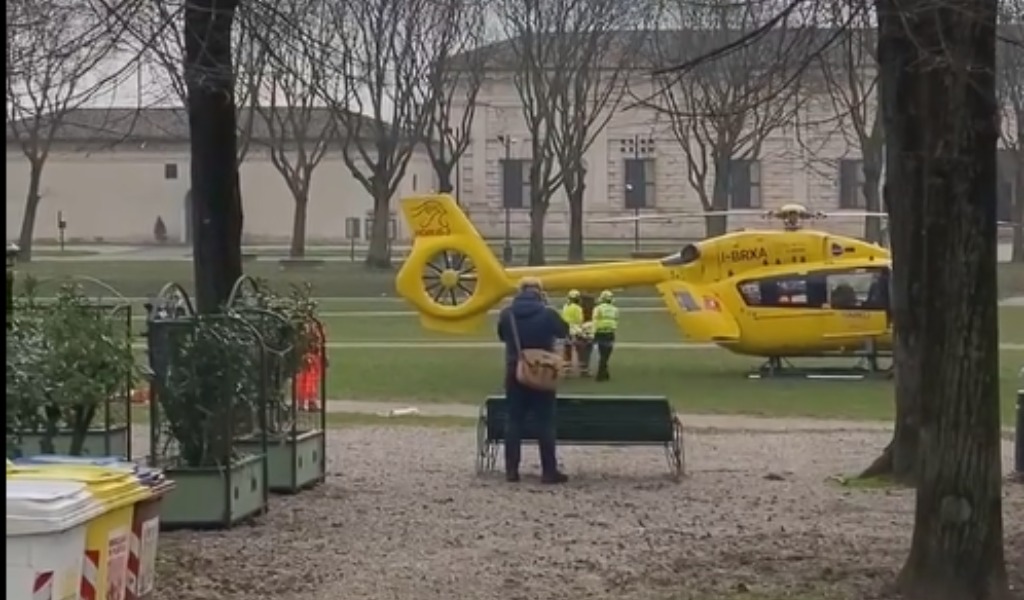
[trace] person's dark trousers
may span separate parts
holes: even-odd
[[[511,479],[517,478],[521,459],[522,438],[526,433],[526,423],[528,416],[532,415],[536,430],[531,433],[537,434],[542,472],[545,478],[558,476],[556,453],[555,408],[555,392],[545,392],[523,387],[512,374],[506,378],[506,401],[508,409],[505,436],[505,463],[507,476]]]
[[[572,338],[564,340],[562,351],[563,353],[563,359],[566,365],[571,364],[573,356],[573,344],[574,342]]]
[[[589,374],[594,345],[592,341],[588,339],[580,342],[577,347],[578,349],[580,368],[581,372],[584,376],[588,376]]]
[[[594,340],[598,350],[598,367],[596,377],[596,381],[605,381],[610,379],[609,362],[614,348],[615,336],[614,332],[596,332]]]

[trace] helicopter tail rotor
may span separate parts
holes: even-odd
[[[396,288],[399,295],[412,304],[420,315],[422,323],[428,329],[453,333],[464,333],[478,328],[490,308],[514,289],[515,285],[471,222],[452,197],[445,194],[407,197],[401,201],[402,212],[413,233],[413,246],[396,279]]]

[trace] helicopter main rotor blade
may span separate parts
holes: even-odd
[[[816,213],[831,218],[862,218],[869,217],[888,218],[888,214],[884,212],[870,211],[823,211],[818,213]]]
[[[722,216],[762,216],[765,212],[761,210],[754,210],[740,209],[738,210],[722,210],[702,212],[689,212],[646,214],[629,216],[615,217],[601,217],[587,220],[591,223],[612,223],[646,221],[666,221],[678,219],[702,219],[707,217]]]

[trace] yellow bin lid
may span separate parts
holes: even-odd
[[[147,486],[142,485],[134,474],[123,470],[114,470],[98,466],[88,465],[43,464],[37,465],[14,466],[8,469],[7,478],[17,480],[56,480],[75,481],[84,483],[92,496],[108,510],[113,510],[148,498],[152,494]]]

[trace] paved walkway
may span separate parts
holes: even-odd
[[[862,421],[797,417],[764,417],[741,415],[679,414],[680,418],[688,430],[745,432],[885,432],[893,430],[889,421]],[[390,412],[414,408],[419,416],[430,417],[478,418],[480,408],[476,405],[456,403],[408,403],[343,400],[328,400],[327,407],[328,413],[357,413],[390,416]],[[1005,438],[1012,440],[1013,428],[1003,428]]]
[[[885,422],[874,422],[801,418],[771,418],[737,415],[679,415],[688,428],[719,430],[784,431],[888,431],[892,426]],[[476,418],[479,413],[479,407],[471,404],[443,403],[418,403],[373,402],[346,400],[329,400],[327,408],[329,412],[342,412],[386,415],[395,410],[415,408],[420,416]]]

